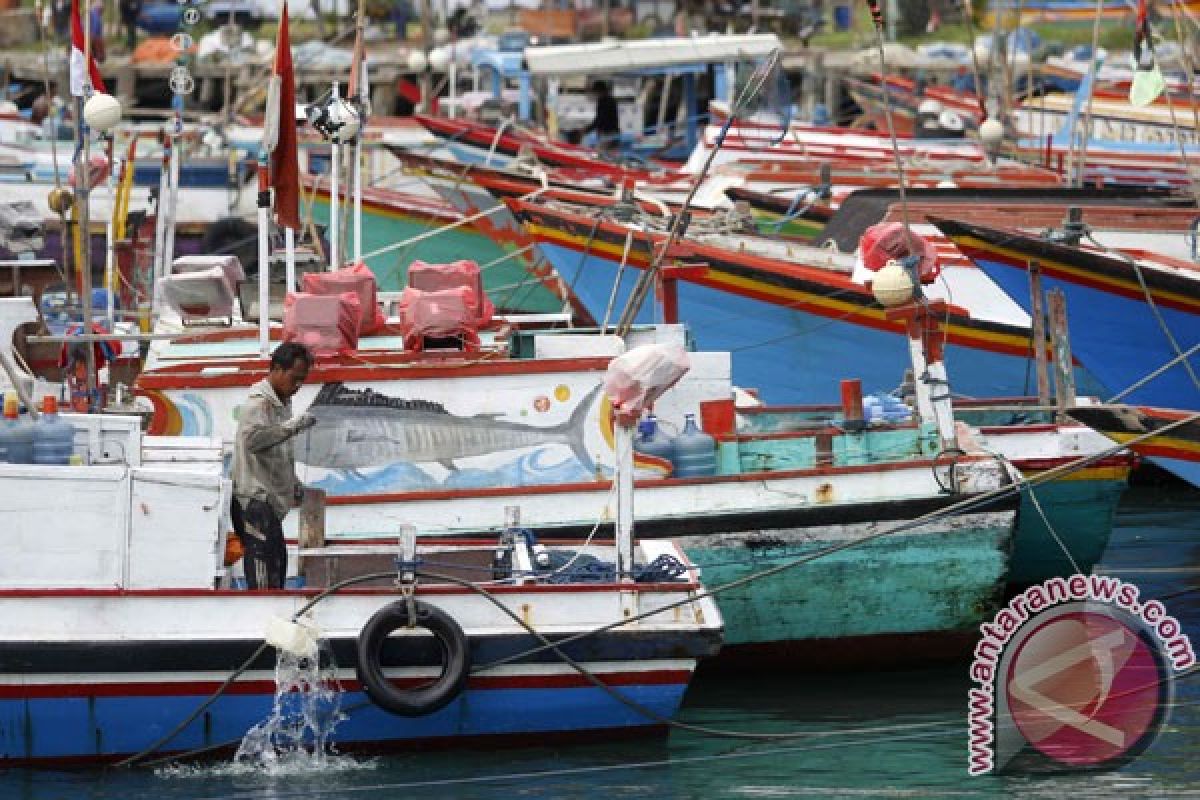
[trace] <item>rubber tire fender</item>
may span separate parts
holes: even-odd
[[[368,696],[380,708],[400,716],[417,717],[432,713],[446,706],[462,693],[465,688],[470,670],[470,656],[468,640],[461,627],[450,615],[438,608],[415,600],[415,626],[430,631],[441,646],[443,659],[443,671],[434,683],[415,689],[398,689],[385,677],[381,661],[383,645],[394,630],[410,626],[408,604],[404,601],[397,601],[381,608],[364,625],[356,642],[357,676]]]

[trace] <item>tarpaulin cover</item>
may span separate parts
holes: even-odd
[[[231,285],[222,266],[213,266],[206,269],[169,275],[160,281],[163,297],[169,306],[185,317],[211,318],[232,316],[235,296],[235,287]]]
[[[484,290],[480,268],[476,262],[464,259],[458,261],[441,264],[432,264],[416,259],[409,265],[408,284],[412,288],[427,292],[438,291],[462,286],[469,288],[474,292],[476,307],[474,315],[477,327],[482,327],[492,320],[495,308]]]
[[[864,232],[860,242],[860,248],[864,266],[873,272],[880,270],[890,260],[899,260],[914,254],[919,256],[918,271],[922,283],[932,283],[940,272],[937,260],[937,252],[934,244],[914,232],[906,231],[906,226],[898,221],[873,225]]]
[[[686,373],[690,366],[689,358],[681,345],[664,343],[639,346],[613,359],[609,364],[604,380],[604,389],[618,417],[628,424],[637,419],[642,412],[653,407],[654,402]]]
[[[459,286],[438,291],[424,291],[410,287],[405,289],[400,300],[400,323],[406,349],[421,351],[425,338],[460,338],[465,349],[476,349],[479,344],[475,317],[478,307],[475,291],[467,287]]]
[[[288,293],[284,303],[283,341],[303,343],[319,357],[352,352],[357,348],[360,312],[359,297],[356,292],[347,292],[337,295],[319,295],[303,293]]]
[[[360,262],[331,272],[313,273],[305,273],[302,277],[302,288],[305,293],[321,295],[336,295],[352,291],[358,296],[361,315],[359,335],[367,335],[384,326],[386,320],[377,303],[377,285],[376,278],[369,268]]]
[[[231,289],[236,293],[238,284],[245,279],[244,269],[238,257],[232,254],[221,254],[219,255],[186,255],[174,259],[171,270],[172,274],[178,274],[211,270],[214,267],[220,267],[224,273]]]

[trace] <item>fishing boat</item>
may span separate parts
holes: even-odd
[[[714,654],[721,642],[722,617],[684,555],[666,539],[626,545],[623,556],[611,544],[554,542],[510,521],[502,536],[437,541],[397,524],[384,539],[352,546],[309,537],[290,589],[251,592],[231,588],[224,565],[230,488],[223,475],[220,439],[145,436],[136,416],[62,415],[76,430],[74,450],[81,465],[0,464],[0,486],[7,522],[0,593],[8,612],[0,627],[0,762],[4,767],[100,764],[200,751],[206,754],[231,752],[268,722],[276,699],[276,649],[288,651],[292,670],[308,665],[309,692],[320,692],[296,747],[375,751],[422,747],[661,734],[678,707],[698,659]],[[70,504],[39,501],[66,497]]]
[[[1093,373],[1106,389],[1105,398],[1116,397],[1131,404],[1167,408],[1189,408],[1198,393],[1191,361],[1200,342],[1200,328],[1197,324],[1196,269],[1192,262],[1151,253],[1084,247],[1061,239],[1054,241],[1017,232],[942,219],[934,222],[983,270],[1022,304],[1028,304],[1029,266],[1036,263],[1044,288],[1063,290],[1071,324],[1071,350]],[[1161,463],[1166,469],[1180,468],[1178,461],[1167,456]],[[1176,473],[1185,478],[1196,477],[1186,466]]]
[[[1006,583],[1017,496],[952,517],[950,507],[1004,485],[1011,477],[993,456],[981,453],[958,457],[954,470],[959,486],[947,482],[951,464],[939,462],[940,440],[931,427],[910,420],[898,427],[847,434],[830,425],[757,439],[729,431],[720,475],[669,478],[670,464],[651,456],[637,458],[640,536],[670,538],[725,583],[844,542],[861,542],[861,548],[718,596],[727,624],[726,662],[774,658],[805,669],[833,664],[826,650],[831,642],[846,644],[843,664],[912,663],[959,653],[983,608],[992,607]],[[636,326],[625,338],[570,330],[518,332],[511,340],[495,329],[479,330],[479,349],[401,350],[395,332],[361,338],[355,353],[319,360],[294,402],[322,421],[296,448],[305,481],[328,492],[327,539],[347,546],[379,541],[381,521],[402,517],[431,535],[475,538],[496,532],[496,506],[519,506],[522,520],[547,535],[561,538],[606,536],[614,518],[612,479],[616,455],[610,415],[597,386],[602,372],[616,355],[643,342],[687,342],[680,326]],[[266,368],[253,333],[235,327],[229,331],[188,333],[174,342],[157,341],[135,388],[154,407],[150,430],[175,434],[204,431],[231,442],[235,408]],[[654,405],[659,417],[677,424],[709,402],[730,404],[733,393],[727,352],[692,352],[690,373]],[[819,614],[812,613],[831,592],[842,598]],[[871,537],[893,526],[915,526],[872,542]],[[937,569],[953,551],[956,570]],[[905,615],[884,611],[903,602]]]
[[[934,217],[933,223],[1017,302],[1029,306],[1028,275],[1031,264],[1036,264],[1045,288],[1064,291],[1071,322],[1072,351],[1102,383],[1107,397],[1118,393],[1132,402],[1168,407],[1186,407],[1198,391],[1190,367],[1180,355],[1200,342],[1195,266],[1192,262],[1151,253],[1082,245],[1077,238],[1044,238],[1016,231]]]

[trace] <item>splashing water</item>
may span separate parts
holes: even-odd
[[[282,650],[278,651],[275,674],[276,686],[272,711],[268,718],[250,729],[244,737],[234,758],[235,764],[269,772],[286,772],[327,769],[333,760],[339,760],[331,740],[335,727],[346,716],[340,710],[341,690],[336,678],[336,665],[328,645],[322,642],[314,654],[300,655]]]

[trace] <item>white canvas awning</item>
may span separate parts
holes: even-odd
[[[578,74],[599,75],[674,67],[683,65],[761,59],[783,46],[775,34],[715,35],[704,36],[647,39],[635,41],[606,41],[588,44],[536,47],[525,48],[524,57],[529,70],[532,75],[563,75]]]

